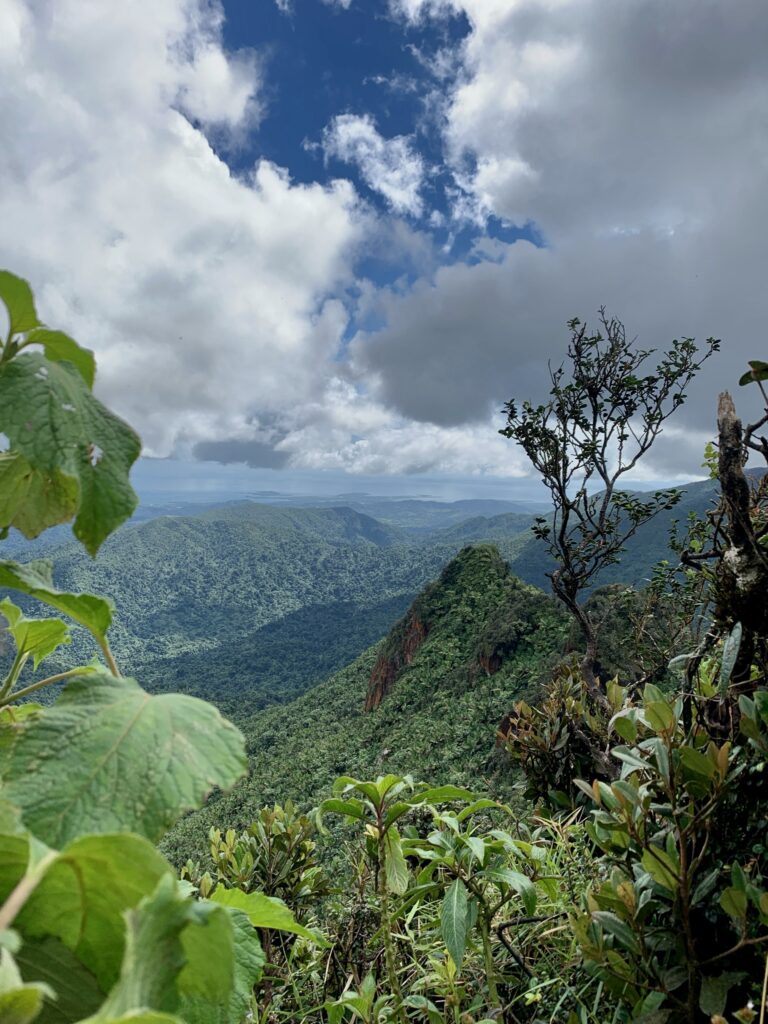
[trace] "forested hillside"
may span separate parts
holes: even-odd
[[[508,796],[514,776],[506,759],[495,753],[496,727],[515,699],[535,692],[556,657],[561,655],[569,626],[552,598],[514,578],[494,546],[484,545],[464,549],[420,595],[390,634],[347,667],[288,705],[270,708],[241,723],[249,755],[249,776],[230,793],[213,798],[206,808],[182,821],[165,841],[165,849],[179,862],[205,852],[209,825],[245,826],[261,804],[291,799],[306,807],[329,795],[331,784],[339,773],[370,777],[380,773],[414,772],[424,779],[461,784]],[[366,713],[366,702],[384,675],[391,687],[373,701],[377,706]]]
[[[379,502],[375,508],[401,524],[384,523],[354,509],[275,506],[248,501],[177,515],[164,514],[123,528],[107,541],[96,563],[73,544],[55,544],[40,551],[55,558],[58,585],[74,590],[92,590],[110,596],[121,610],[113,629],[115,651],[120,661],[156,692],[176,690],[215,700],[225,712],[238,718],[276,702],[287,701],[347,664],[385,634],[421,588],[467,543],[494,542],[518,578],[548,590],[551,560],[529,530],[531,516],[515,510],[490,517],[473,515],[480,508],[488,512],[504,502]],[[668,534],[672,519],[684,521],[690,511],[702,515],[713,500],[714,484],[709,481],[686,485],[680,505],[643,527],[628,545],[620,564],[609,568],[599,580],[641,584],[659,558],[669,557]],[[76,642],[66,658],[82,658],[86,648]],[[22,548],[27,558],[35,553],[37,541]]]

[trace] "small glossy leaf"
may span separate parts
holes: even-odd
[[[746,916],[747,904],[747,896],[745,892],[732,886],[726,889],[721,895],[719,901],[720,905],[725,912],[736,921],[743,921]]]
[[[254,927],[272,929],[293,933],[316,943],[322,942],[317,935],[297,922],[292,912],[282,900],[257,892],[246,893],[239,889],[228,889],[220,884],[208,899],[214,903],[238,909],[245,913]]]
[[[674,893],[678,889],[677,867],[665,851],[656,846],[651,849],[646,849],[642,856],[642,866],[656,883]]]
[[[28,283],[23,279],[5,270],[0,270],[0,299],[7,309],[10,325],[9,335],[13,335],[25,333],[39,326],[32,291]]]
[[[535,912],[537,901],[537,892],[534,884],[526,875],[506,868],[487,869],[483,874],[494,881],[512,889],[521,897],[526,914],[531,915]]]
[[[175,694],[148,695],[135,681],[98,672],[71,680],[53,707],[20,729],[6,767],[7,798],[21,808],[24,823],[38,838],[57,848],[83,832],[106,832],[129,828],[156,842],[184,811],[198,807],[213,787],[228,788],[244,773],[247,764],[242,735],[211,705],[196,698]]]
[[[711,1017],[723,1014],[725,1010],[729,990],[747,976],[744,972],[725,972],[717,976],[702,978],[699,1002],[699,1006],[703,1013]]]
[[[428,803],[432,804],[445,803],[455,801],[475,801],[475,795],[472,791],[449,785],[439,787],[431,788],[416,794],[411,798],[411,802],[416,803]]]
[[[409,874],[407,864],[404,857],[400,838],[395,828],[391,827],[387,832],[384,843],[384,866],[386,882],[388,890],[398,895],[404,894],[408,888],[409,880]]]
[[[112,622],[113,604],[107,599],[84,593],[69,593],[59,590],[54,586],[52,578],[52,563],[47,560],[38,560],[23,564],[9,561],[0,561],[0,587],[14,589],[35,598],[65,614],[89,630],[98,640],[103,641]]]
[[[38,667],[41,661],[52,653],[60,646],[71,642],[69,628],[60,619],[31,619],[26,617],[19,608],[6,598],[0,601],[0,612],[7,622],[7,631],[13,638],[18,652],[32,657],[34,668]]]
[[[618,941],[624,949],[631,953],[635,954],[639,952],[639,942],[629,925],[614,913],[607,911],[597,911],[592,914],[592,919],[599,923],[604,930]]]
[[[441,912],[441,931],[442,937],[456,967],[460,970],[466,944],[468,916],[468,897],[466,888],[460,879],[456,879],[446,890]]]

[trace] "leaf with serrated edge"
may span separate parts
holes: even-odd
[[[57,589],[52,582],[52,562],[45,560],[37,560],[24,564],[7,561],[0,561],[0,587],[14,589],[33,597],[65,614],[90,631],[99,641],[103,641],[112,622],[114,608],[110,600],[90,594],[65,592]]]
[[[79,483],[79,506],[73,529],[76,536],[94,555],[103,541],[113,530],[132,515],[138,500],[129,482],[129,471],[141,451],[140,440],[131,428],[97,401],[76,369],[68,362],[52,362],[40,353],[26,352],[0,367],[0,431],[8,437],[11,450],[20,452],[36,470],[46,474],[61,472]]]
[[[54,706],[22,728],[14,744],[5,773],[8,799],[20,807],[25,825],[49,846],[59,847],[83,832],[135,831],[156,842],[183,812],[199,807],[213,787],[230,788],[247,768],[242,734],[211,705],[196,698],[175,694],[148,695],[132,678],[116,678],[102,671],[71,680]]]
[[[29,539],[35,538],[47,528],[71,520],[77,512],[79,496],[79,488],[76,480],[59,472],[42,473],[34,469],[26,459],[17,452],[1,452],[0,457],[0,528],[14,527]]]

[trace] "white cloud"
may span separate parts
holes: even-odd
[[[325,298],[349,278],[349,253],[361,238],[362,218],[350,183],[294,186],[284,171],[263,161],[240,179],[214,152],[203,133],[180,112],[236,133],[253,118],[260,73],[253,56],[225,52],[220,37],[220,10],[206,0],[141,0],[125,6],[70,0],[31,5],[5,0],[0,7],[0,40],[14,39],[12,47],[0,43],[0,136],[0,263],[31,279],[44,317],[97,351],[99,393],[140,430],[150,453],[161,454],[204,440],[241,436],[287,405],[295,407],[322,392],[346,322],[342,306]]]
[[[424,208],[420,194],[425,172],[423,161],[408,137],[400,136],[386,139],[378,131],[372,116],[345,114],[335,117],[323,134],[323,146],[326,156],[333,156],[345,162],[356,164],[366,184],[385,198],[394,212],[419,216]]]
[[[493,264],[445,268],[407,295],[380,298],[386,329],[356,340],[352,348],[357,373],[376,382],[375,395],[407,416],[451,426],[481,417],[507,397],[541,393],[546,357],[558,358],[565,345],[564,321],[571,315],[591,316],[605,302],[645,344],[660,346],[683,334],[722,336],[723,354],[709,365],[678,418],[698,444],[700,430],[711,431],[717,389],[735,385],[745,360],[757,356],[764,333],[763,278],[768,259],[766,176],[768,172],[768,131],[761,113],[768,105],[768,72],[762,42],[768,33],[768,6],[757,0],[727,6],[715,2],[648,0],[502,0],[393,0],[394,13],[411,20],[464,10],[472,28],[463,45],[464,68],[448,98],[444,139],[457,180],[454,214],[477,223],[490,214],[519,225],[532,220],[548,244],[545,251],[524,243],[500,248]],[[691,472],[698,468],[685,444],[671,446]],[[749,413],[751,395],[739,391],[738,400]]]

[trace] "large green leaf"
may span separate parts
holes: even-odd
[[[188,956],[188,961],[180,979],[181,1003],[182,1015],[187,1024],[227,1024],[244,1019],[249,1006],[254,985],[260,980],[265,958],[256,930],[245,913],[229,906],[218,908],[229,917],[234,945],[234,971],[231,985],[224,997],[214,998],[210,991],[201,987],[205,974],[197,969],[198,955],[191,950],[194,935],[186,935],[185,950]],[[197,983],[191,986],[188,979],[195,979]]]
[[[119,978],[103,1005],[91,1019],[92,1024],[116,1020],[138,1011],[171,1014],[180,1012],[186,1024],[228,1024],[242,1019],[254,984],[258,979],[264,961],[257,936],[244,914],[207,901],[196,901],[184,895],[177,882],[169,876],[161,880],[155,892],[126,914],[126,936],[125,952]]]
[[[93,1022],[118,1018],[134,1010],[150,1010],[171,1013],[179,1007],[178,977],[186,962],[181,937],[183,930],[190,924],[195,908],[194,902],[189,898],[180,896],[174,879],[168,875],[160,881],[154,893],[125,915],[126,931],[125,949],[119,977],[104,1004],[92,1018]],[[231,951],[223,950],[221,959],[224,963]]]
[[[210,897],[210,901],[228,907],[239,909],[245,913],[254,927],[279,930],[296,934],[315,942],[320,941],[318,936],[297,922],[292,912],[282,900],[256,892],[246,893],[239,889],[228,889],[219,884]]]
[[[162,876],[173,877],[170,866],[150,842],[138,836],[125,833],[116,835],[82,836],[57,854],[17,917],[15,924],[24,939],[43,939],[50,936],[58,938],[95,977],[105,992],[113,985],[118,975],[123,954],[125,929],[123,913],[153,891]],[[19,879],[0,862],[0,901],[4,898]]]
[[[79,486],[79,506],[73,529],[75,534],[91,554],[95,554],[104,539],[133,513],[138,501],[128,479],[129,470],[140,453],[140,440],[129,426],[103,406],[92,394],[82,376],[71,363],[50,361],[40,353],[26,352],[0,366],[0,430],[9,440],[11,450],[20,452],[35,470],[47,475],[61,473],[76,480]]]
[[[95,360],[93,352],[80,346],[76,341],[64,332],[51,330],[47,328],[38,328],[29,332],[26,339],[26,344],[38,344],[43,347],[46,357],[51,361],[67,361],[73,364],[89,388],[92,389],[95,377]]]
[[[463,882],[456,878],[446,891],[441,910],[441,933],[446,946],[457,968],[460,969],[466,944],[469,906],[467,890]]]
[[[84,832],[135,831],[156,842],[183,812],[200,806],[213,787],[228,788],[243,774],[247,766],[243,738],[237,729],[223,718],[215,707],[198,699],[177,694],[149,695],[133,679],[113,677],[103,671],[72,679],[54,706],[21,728],[8,759],[6,797],[20,808],[25,825],[49,846],[58,847]]]
[[[38,667],[41,661],[55,651],[58,647],[71,641],[70,632],[65,623],[58,619],[31,619],[26,617],[19,608],[6,598],[0,601],[0,612],[7,622],[7,631],[13,638],[18,652],[32,657],[34,668]]]
[[[103,1002],[105,995],[95,978],[63,943],[51,936],[39,942],[27,940],[15,956],[25,982],[43,982],[50,986],[56,998],[47,998],[36,1024],[74,1024],[89,1014],[94,1013]]]
[[[27,459],[17,452],[0,452],[0,529],[11,527],[18,529],[25,537],[32,539],[51,526],[68,521],[74,517],[78,509],[79,491],[77,480],[58,471],[43,473],[33,468]]]
[[[35,983],[24,983],[16,963],[7,949],[1,949],[0,954],[0,1021],[4,1024],[29,1024],[37,1018],[42,1008],[44,996],[52,994],[46,985]]]
[[[91,594],[62,592],[54,586],[52,578],[52,563],[47,560],[38,560],[23,564],[9,561],[0,561],[0,587],[14,589],[33,597],[65,614],[86,628],[100,641],[104,640],[107,631],[112,622],[114,608],[111,601]]]
[[[0,299],[6,307],[8,313],[10,324],[9,336],[27,332],[32,330],[40,325],[36,312],[31,288],[27,282],[6,270],[0,270]]]

